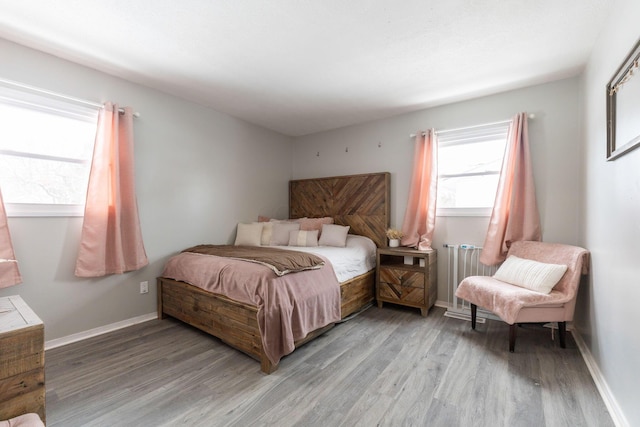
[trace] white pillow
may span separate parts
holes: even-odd
[[[313,247],[318,246],[318,230],[300,230],[296,231],[291,231],[288,246]]]
[[[297,231],[301,228],[299,223],[285,222],[273,222],[273,229],[270,241],[270,246],[284,246],[288,245],[289,241],[290,231]]]
[[[560,280],[567,269],[567,265],[550,264],[524,259],[514,256],[509,256],[496,272],[493,277],[498,280],[541,293],[549,294],[553,288]]]
[[[348,233],[350,226],[344,226],[332,224],[322,224],[322,230],[318,244],[321,246],[326,246],[345,247]]]
[[[238,223],[237,228],[237,232],[235,241],[235,245],[252,246],[261,246],[261,237],[262,233],[263,225],[262,223],[252,223],[248,224],[242,223]]]

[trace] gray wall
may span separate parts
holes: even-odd
[[[522,111],[535,114],[535,118],[529,121],[529,132],[537,195],[540,210],[544,240],[576,244],[579,240],[578,216],[579,212],[581,164],[580,115],[579,78],[573,78],[433,108],[347,128],[296,138],[293,150],[293,178],[302,178],[382,171],[391,171],[392,226],[401,227],[407,202],[414,141],[408,135],[427,128],[448,129],[505,120]],[[437,217],[433,248],[439,250],[439,271],[443,273],[447,270],[445,252],[441,249],[443,244],[470,243],[482,246],[488,223],[488,217]],[[438,274],[438,301],[443,302],[449,301],[445,274]]]
[[[413,143],[407,134],[429,127],[445,129],[507,119],[520,110],[537,114],[530,124],[531,145],[544,240],[581,244],[592,252],[592,270],[589,282],[581,288],[575,322],[604,390],[613,401],[614,415],[626,425],[640,425],[638,400],[640,336],[633,327],[640,323],[639,249],[640,175],[640,148],[613,162],[604,161],[606,137],[604,87],[639,36],[637,24],[640,6],[636,0],[619,0],[582,77],[494,95],[296,139],[292,150],[291,139],[183,100],[1,40],[0,45],[0,76],[96,102],[110,100],[133,107],[143,115],[136,122],[136,171],[141,222],[150,265],[139,272],[90,280],[72,277],[81,223],[81,218],[10,218],[9,223],[25,283],[0,291],[0,296],[20,294],[45,321],[47,341],[155,312],[155,288],[147,295],[138,294],[138,281],[155,279],[167,258],[182,247],[206,241],[221,243],[231,240],[236,221],[252,220],[257,214],[284,216],[287,211],[287,183],[288,179],[383,171],[392,172],[392,225],[401,225],[407,197]],[[439,248],[444,243],[482,243],[488,218],[438,218],[434,247]],[[446,289],[440,277],[439,299],[446,300]]]
[[[80,279],[73,276],[82,218],[9,218],[9,225],[24,284],[0,290],[0,296],[21,295],[45,323],[45,339],[49,341],[153,313],[156,309],[155,280],[168,256],[187,246],[205,242],[225,243],[234,237],[236,221],[252,221],[259,215],[286,216],[288,203],[288,182],[291,172],[291,139],[201,106],[0,39],[0,78],[17,81],[78,98],[99,102],[110,100],[121,105],[130,105],[142,114],[135,122],[136,181],[141,225],[150,265],[136,272],[96,279]],[[149,280],[150,294],[139,295],[139,281]]]
[[[583,160],[585,167],[583,182],[584,202],[581,211],[581,242],[592,252],[592,268],[589,284],[581,288],[578,301],[576,325],[610,390],[629,425],[640,426],[640,334],[636,328],[640,323],[640,261],[640,147],[612,162],[605,161],[606,135],[606,123],[605,86],[621,64],[640,37],[640,3],[636,0],[618,0],[593,52],[582,80],[584,96],[584,133],[585,149]],[[636,130],[639,118],[635,117]],[[636,72],[634,79],[640,79]]]

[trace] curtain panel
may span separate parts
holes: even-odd
[[[495,265],[505,260],[509,245],[512,241],[530,240],[541,241],[541,231],[529,147],[527,113],[518,113],[512,120],[510,127],[494,205],[491,216],[482,252],[479,259],[484,265]]]
[[[0,189],[0,289],[22,283],[22,279],[15,256],[8,226],[7,218],[1,191]]]
[[[403,246],[415,247],[420,250],[427,250],[431,248],[436,216],[437,184],[438,171],[437,166],[437,145],[434,129],[417,133],[415,143],[413,170],[411,180],[409,197],[402,227],[403,237],[401,241]]]
[[[133,111],[128,106],[121,115],[117,105],[107,102],[99,115],[97,132],[89,181],[79,253],[77,258],[75,273],[77,277],[97,277],[140,269],[148,264],[140,227],[134,180],[133,118]]]

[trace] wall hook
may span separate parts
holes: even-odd
[[[346,147],[345,152],[347,152],[348,154],[349,151],[348,147]]]

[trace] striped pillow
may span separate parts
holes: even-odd
[[[567,269],[567,265],[549,264],[521,258],[512,255],[502,264],[496,272],[493,277],[498,280],[534,291],[549,294],[553,288],[560,280]]]
[[[318,230],[301,230],[297,231],[291,231],[289,239],[289,246],[294,246],[307,247],[318,246]]]

